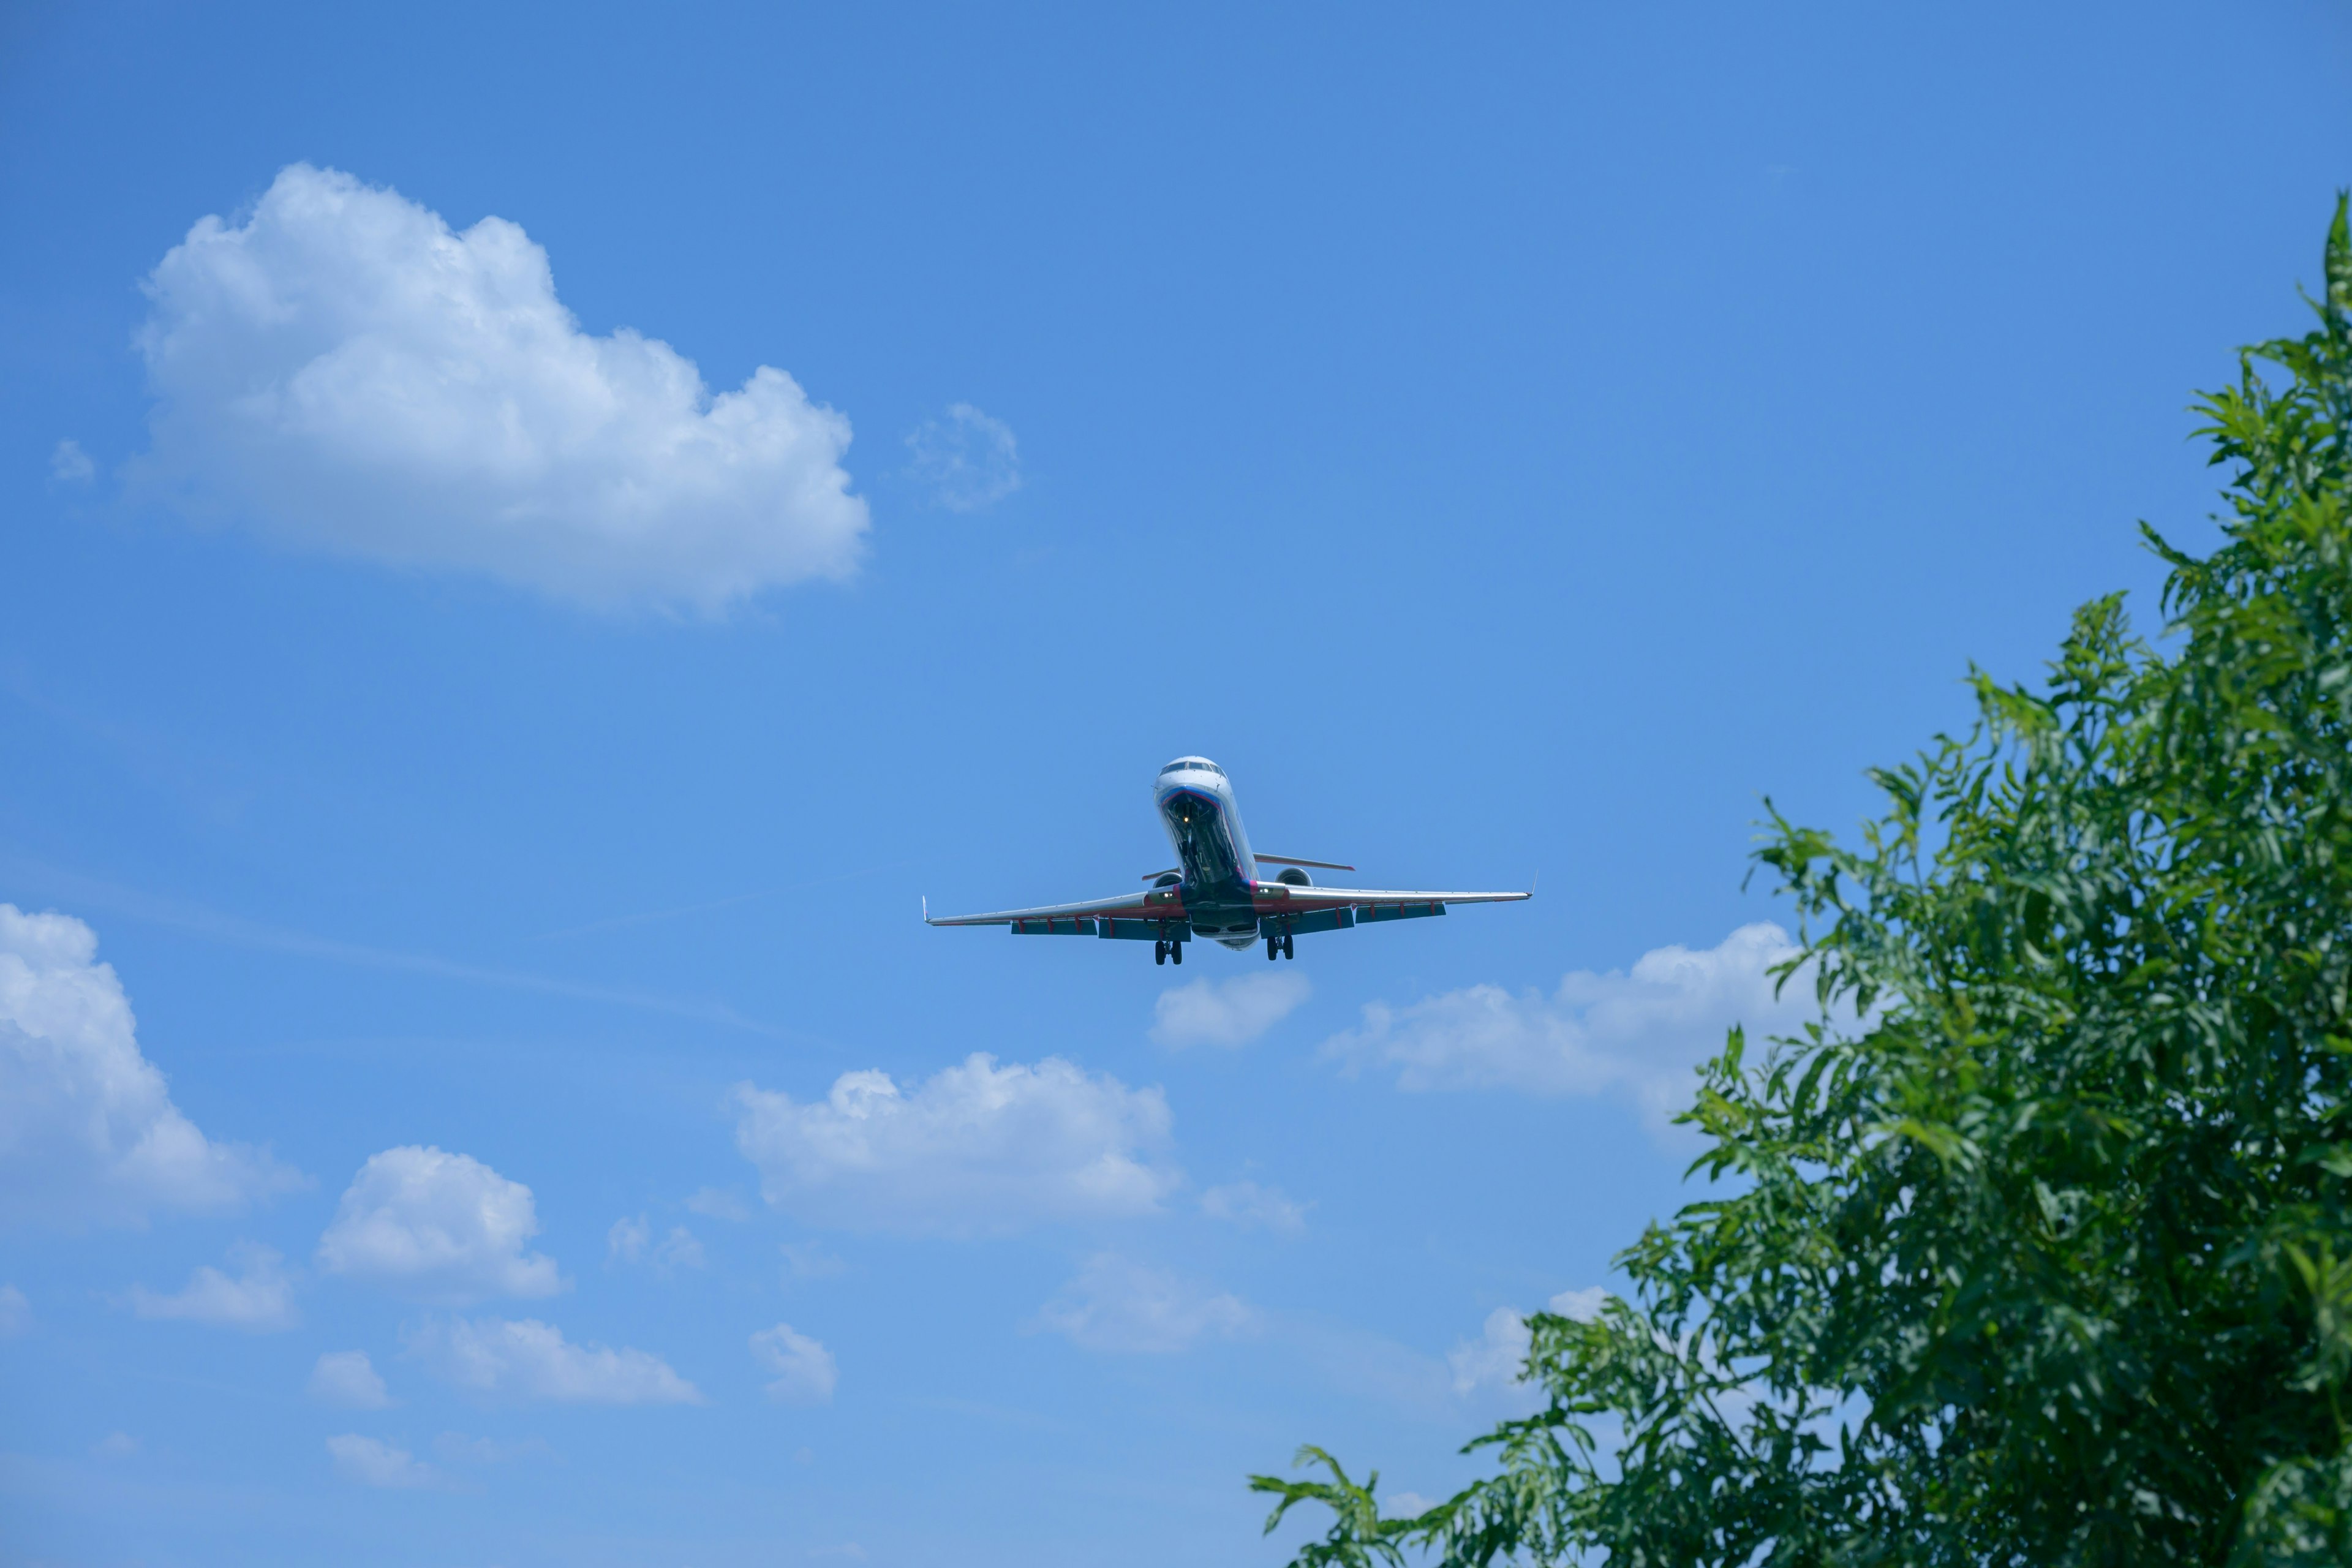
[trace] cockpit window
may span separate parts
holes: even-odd
[[[1223,771],[1216,764],[1204,759],[1187,758],[1180,759],[1166,765],[1160,771],[1161,775],[1189,769],[1195,769],[1223,776]]]

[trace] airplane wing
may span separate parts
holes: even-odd
[[[1055,930],[1056,922],[1074,934],[1092,934],[1091,928],[1080,932],[1075,922],[1108,920],[1178,921],[1187,918],[1179,889],[1153,889],[1064,904],[958,916],[932,917],[925,910],[925,922],[933,926],[1005,925],[1046,931]]]
[[[1443,891],[1347,889],[1262,882],[1253,900],[1257,914],[1283,918],[1293,930],[1328,930],[1388,920],[1443,914],[1447,905],[1524,900],[1533,896],[1530,891]],[[1167,888],[1061,904],[957,916],[932,917],[924,904],[925,923],[936,926],[1006,925],[1022,933],[1139,936],[1157,934],[1160,923],[1189,919],[1180,888]]]
[[[1319,886],[1297,886],[1276,883],[1259,885],[1254,902],[1260,914],[1304,913],[1342,908],[1419,907],[1524,900],[1532,898],[1532,891],[1435,891],[1347,889]]]

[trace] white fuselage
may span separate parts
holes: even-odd
[[[1248,947],[1257,937],[1259,926],[1254,901],[1257,868],[1229,781],[1218,765],[1203,758],[1188,756],[1165,766],[1154,785],[1155,805],[1178,857],[1184,904],[1193,934],[1238,949]]]

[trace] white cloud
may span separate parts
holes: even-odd
[[[135,1285],[129,1294],[133,1311],[142,1319],[185,1321],[263,1332],[291,1329],[300,1320],[292,1297],[292,1282],[283,1267],[283,1256],[265,1246],[242,1241],[230,1248],[229,1257],[241,1271],[234,1278],[211,1266],[198,1266],[187,1285],[176,1293],[162,1295]]]
[[[432,1467],[415,1460],[410,1453],[378,1439],[354,1434],[329,1436],[324,1443],[340,1473],[349,1479],[372,1487],[389,1489],[415,1489],[436,1486],[441,1479]]]
[[[1603,1306],[1612,1297],[1606,1288],[1595,1286],[1581,1289],[1562,1292],[1550,1298],[1547,1305],[1549,1310],[1554,1314],[1584,1322],[1589,1322],[1598,1318]]]
[[[906,438],[911,455],[910,474],[931,489],[937,503],[961,513],[981,510],[1013,493],[1022,484],[1015,438],[1010,426],[965,402],[950,405],[945,420],[927,420]]]
[[[557,1328],[535,1320],[463,1319],[431,1322],[404,1335],[408,1350],[443,1379],[470,1392],[492,1398],[621,1405],[703,1403],[703,1395],[659,1357],[639,1350],[570,1343]]]
[[[789,374],[762,365],[738,390],[712,397],[691,360],[628,329],[592,337],[558,300],[547,254],[515,224],[493,216],[459,233],[426,207],[339,172],[297,163],[284,169],[242,225],[205,216],[144,280],[152,310],[138,337],[154,396],[152,452],[136,466],[138,482],[197,513],[251,522],[289,542],[394,563],[473,571],[589,605],[667,604],[714,611],[771,585],[852,573],[869,518],[839,464],[851,438],[847,419],[811,402]]]
[[[608,1266],[614,1263],[646,1266],[665,1274],[678,1267],[701,1268],[706,1260],[701,1242],[684,1227],[673,1227],[659,1243],[653,1240],[649,1225],[645,1216],[625,1217],[615,1223],[608,1234]]]
[[[751,1352],[763,1368],[779,1375],[764,1386],[768,1398],[784,1404],[812,1405],[831,1403],[838,1380],[837,1365],[832,1353],[824,1344],[782,1322],[751,1336]]]
[[[1455,1392],[1465,1394],[1486,1387],[1509,1387],[1518,1384],[1530,1344],[1530,1335],[1524,1317],[1514,1309],[1497,1308],[1488,1315],[1480,1338],[1459,1343],[1447,1356]]]
[[[1004,1233],[1038,1221],[1149,1214],[1181,1178],[1173,1170],[1149,1163],[1150,1152],[1167,1142],[1171,1117],[1160,1089],[1130,1089],[1108,1075],[1091,1076],[1060,1058],[999,1067],[989,1054],[977,1054],[904,1093],[887,1072],[861,1071],[841,1075],[824,1101],[801,1105],[783,1094],[739,1085],[738,1147],[761,1169],[766,1200],[811,1221],[842,1226],[940,1234]]]
[[[138,1440],[127,1433],[117,1430],[92,1446],[91,1453],[97,1458],[113,1459],[128,1458],[137,1454],[140,1448]]]
[[[342,1196],[336,1216],[321,1237],[316,1256],[326,1271],[383,1285],[415,1300],[457,1304],[494,1296],[541,1297],[563,1287],[553,1258],[522,1250],[539,1228],[531,1190],[471,1158],[432,1147],[401,1146],[371,1156]]]
[[[1511,1308],[1497,1308],[1487,1316],[1479,1339],[1459,1342],[1447,1357],[1455,1393],[1466,1394],[1482,1390],[1514,1390],[1523,1385],[1522,1373],[1531,1343],[1531,1335],[1524,1316]],[[1547,1303],[1548,1311],[1583,1321],[1591,1320],[1610,1296],[1604,1288],[1594,1287],[1555,1294]]]
[[[364,1351],[354,1351],[323,1352],[317,1360],[306,1389],[310,1397],[321,1403],[351,1409],[383,1409],[394,1404],[382,1377]]]
[[[131,1006],[113,968],[96,961],[97,936],[80,921],[55,913],[30,915],[0,902],[0,1224],[30,1222],[69,1227],[91,1222],[140,1224],[158,1211],[219,1212],[302,1184],[302,1178],[257,1150],[210,1142],[173,1103],[163,1076],[141,1052]]]
[[[1258,1037],[1305,1002],[1311,993],[1311,984],[1303,973],[1286,969],[1235,977],[1220,982],[1203,979],[1164,991],[1157,1000],[1151,1038],[1163,1046],[1207,1045],[1230,1047],[1241,1046]]]
[[[1277,1188],[1244,1181],[1210,1188],[1202,1194],[1201,1208],[1205,1215],[1246,1228],[1258,1227],[1283,1234],[1297,1234],[1304,1230],[1307,1207],[1289,1198]]]
[[[68,438],[59,440],[52,453],[49,465],[50,476],[53,481],[63,483],[80,483],[91,481],[95,473],[95,464],[76,440]]]
[[[1435,1501],[1411,1490],[1391,1493],[1383,1500],[1383,1507],[1389,1517],[1412,1517],[1427,1511]]]
[[[1035,1326],[1064,1334],[1084,1348],[1118,1352],[1166,1353],[1183,1350],[1203,1335],[1230,1338],[1254,1330],[1257,1315],[1236,1297],[1195,1287],[1171,1275],[1105,1252],[1088,1259],[1075,1279],[1039,1311]]]
[[[1586,1095],[1615,1090],[1632,1094],[1654,1125],[1661,1126],[1694,1097],[1696,1066],[1721,1050],[1729,1027],[1744,1023],[1751,1040],[1792,1032],[1820,1016],[1807,973],[1795,976],[1777,998],[1768,970],[1798,952],[1787,932],[1775,924],[1760,922],[1740,927],[1712,950],[1664,947],[1644,954],[1628,972],[1573,972],[1549,998],[1532,990],[1517,996],[1491,984],[1443,994],[1401,1008],[1369,1004],[1360,1027],[1327,1041],[1325,1053],[1354,1066],[1391,1066],[1406,1089],[1504,1088],[1541,1094]]]
[[[34,1325],[34,1315],[28,1300],[21,1289],[13,1285],[0,1285],[0,1339],[13,1338],[28,1332]]]

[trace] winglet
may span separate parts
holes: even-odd
[[[926,894],[921,899],[923,922],[927,925],[931,924],[928,913],[928,900]]]
[[[1528,897],[1532,898],[1535,894],[1539,878],[1539,870],[1531,877]]]

